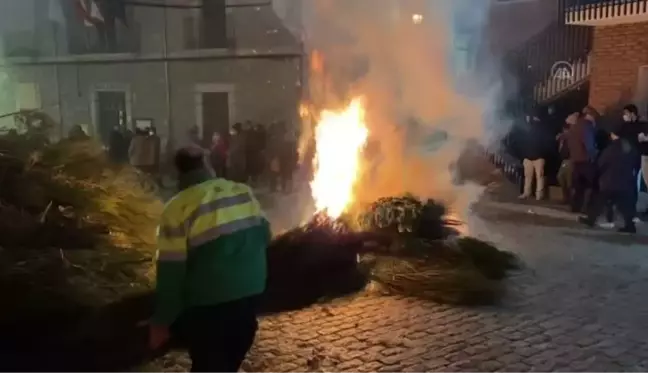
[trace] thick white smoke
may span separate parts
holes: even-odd
[[[323,71],[311,76],[309,83],[312,102],[319,108],[338,108],[352,97],[360,94],[366,98],[368,123],[373,143],[379,150],[368,167],[372,172],[359,183],[356,195],[362,202],[370,202],[380,197],[412,193],[421,197],[441,199],[449,203],[460,216],[466,217],[468,206],[478,198],[482,191],[481,187],[456,185],[451,169],[468,141],[475,140],[484,145],[496,144],[508,131],[509,123],[498,116],[503,102],[503,86],[498,62],[490,57],[487,25],[491,1],[485,0],[302,0],[307,50],[323,55]]]
[[[490,2],[482,0],[316,0],[311,2],[316,8],[307,24],[309,47],[322,53],[325,63],[324,79],[329,85],[326,98],[314,97],[322,105],[335,105],[355,94],[363,94],[368,100],[368,115],[371,134],[380,145],[380,162],[374,169],[371,182],[361,183],[358,195],[369,201],[379,197],[409,192],[424,197],[442,198],[453,203],[476,198],[474,190],[467,191],[454,184],[450,169],[469,138],[490,144],[501,138],[508,128],[496,116],[502,97],[502,89],[494,61],[488,58],[486,23]],[[310,84],[323,84],[315,78]],[[432,143],[442,141],[439,147]]]

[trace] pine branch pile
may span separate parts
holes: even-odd
[[[65,140],[52,144],[35,139],[33,134],[29,132],[23,135],[11,134],[0,137],[0,225],[9,228],[0,238],[0,246],[14,248],[18,247],[33,248],[51,247],[67,249],[82,249],[104,244],[132,247],[152,247],[154,240],[154,230],[162,206],[156,196],[149,193],[139,184],[139,172],[127,166],[118,166],[110,164],[102,147],[90,140]]]
[[[304,227],[298,227],[277,237],[268,249],[270,275],[268,299],[278,302],[285,308],[298,308],[313,303],[318,299],[350,294],[364,287],[369,281],[373,281],[386,293],[418,297],[442,303],[467,305],[492,304],[500,300],[505,289],[502,282],[511,271],[520,267],[515,255],[500,250],[488,243],[469,237],[458,237],[455,228],[460,223],[448,218],[445,206],[433,200],[421,201],[412,196],[382,198],[374,203],[352,223],[353,219],[347,216],[333,222],[320,215]],[[274,296],[281,291],[282,297]]]
[[[30,111],[14,114],[24,128],[0,135],[0,278],[0,291],[4,296],[3,311],[0,315],[0,327],[3,331],[0,344],[8,347],[0,356],[2,370],[31,369],[42,370],[96,367],[111,370],[105,362],[115,360],[108,352],[115,350],[116,337],[126,350],[134,339],[115,336],[134,331],[135,322],[117,322],[115,317],[132,317],[137,320],[148,317],[148,308],[133,308],[120,315],[102,311],[108,304],[121,304],[127,297],[150,290],[156,226],[162,207],[161,200],[145,188],[147,184],[140,174],[130,167],[111,164],[101,146],[85,136],[72,137],[53,143],[49,141],[48,131],[58,125],[43,113]],[[26,355],[36,357],[30,361],[13,357]],[[146,315],[125,315],[129,312],[139,312],[143,309]]]

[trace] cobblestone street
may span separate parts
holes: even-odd
[[[526,268],[509,280],[509,296],[502,305],[478,308],[456,308],[412,299],[366,295],[263,319],[254,349],[244,367],[246,371],[508,371],[639,371],[648,369],[648,298],[648,247],[646,237],[630,237],[579,228],[573,217],[530,214],[524,210],[491,207],[469,222],[471,234],[491,241],[522,256]]]
[[[488,239],[520,255],[528,267],[510,281],[510,294],[505,304],[495,307],[465,309],[431,304],[411,299],[366,297],[264,319],[248,369],[272,371],[316,370],[341,371],[416,371],[435,370],[526,371],[530,370],[611,371],[648,369],[648,300],[645,294],[648,287],[648,245],[633,244],[638,238],[626,238],[619,235],[587,231],[563,222],[564,229],[529,219],[525,222],[513,212],[470,221],[472,234]]]

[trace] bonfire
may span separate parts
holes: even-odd
[[[363,151],[370,134],[365,121],[365,111],[363,97],[355,97],[342,111],[324,110],[318,115],[314,131],[315,149],[311,190],[316,212],[314,216],[304,224],[276,237],[269,248],[269,285],[265,303],[269,310],[304,307],[321,299],[348,294],[362,290],[372,280],[382,292],[418,297],[451,304],[489,304],[501,298],[503,287],[501,282],[509,270],[517,268],[517,260],[513,255],[499,250],[487,243],[469,237],[459,237],[454,227],[461,223],[451,219],[445,206],[433,200],[422,201],[411,195],[383,198],[357,211],[355,192],[361,169]]]

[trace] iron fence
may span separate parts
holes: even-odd
[[[566,23],[581,23],[591,21],[603,20],[618,17],[634,16],[644,14],[648,14],[648,0],[562,0],[564,3]]]
[[[537,35],[518,48],[508,53],[506,60],[508,70],[514,74],[518,84],[518,102],[514,104],[518,110],[527,110],[532,106],[537,105],[538,101],[545,101],[567,89],[573,88],[574,84],[587,78],[589,69],[588,57],[592,44],[593,29],[586,27],[565,25],[563,19],[557,19]],[[575,75],[570,78],[572,84],[552,82],[555,68],[558,64],[575,67],[572,71]]]

